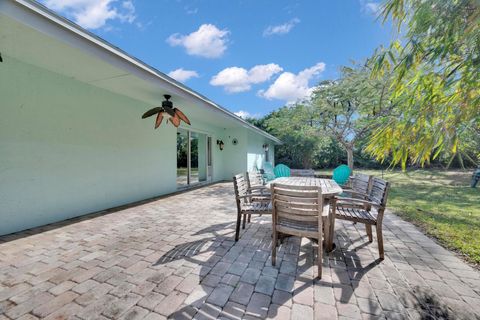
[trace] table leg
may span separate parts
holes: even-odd
[[[330,201],[332,206],[328,216],[329,222],[330,231],[329,232],[329,241],[327,249],[329,253],[331,251],[334,249],[334,237],[335,233],[334,229],[335,223],[335,203],[332,201]]]
[[[330,252],[330,237],[331,239],[330,232],[331,231],[330,224],[330,219],[329,215],[323,220],[324,224],[324,230],[325,242],[324,243],[326,252]]]

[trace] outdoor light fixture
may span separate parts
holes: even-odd
[[[217,140],[216,142],[219,147],[220,150],[223,150],[224,146],[224,142],[221,140]]]
[[[269,148],[269,145],[267,144],[263,144],[262,147],[264,150],[264,151],[268,152]]]

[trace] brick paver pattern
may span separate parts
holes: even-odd
[[[220,183],[135,205],[108,211],[11,235],[0,237],[0,319],[151,319],[253,319],[257,318],[298,319],[470,319],[480,318],[480,273],[421,233],[414,226],[387,212],[384,224],[386,260],[379,262],[376,241],[369,243],[363,225],[337,220],[335,238],[337,249],[323,259],[323,279],[316,280],[315,254],[316,245],[309,240],[292,237],[285,240],[278,251],[276,268],[271,266],[271,216],[253,217],[237,243],[233,242],[236,211],[231,183]]]

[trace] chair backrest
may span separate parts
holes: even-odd
[[[369,195],[369,200],[379,205],[384,209],[386,206],[389,188],[390,185],[388,181],[375,177],[372,178],[372,182],[371,189]]]
[[[315,177],[315,171],[312,169],[290,169],[290,173],[292,177]]]
[[[287,166],[283,164],[277,164],[274,169],[274,173],[277,178],[280,177],[290,177],[290,168]]]
[[[265,162],[263,165],[263,169],[264,173],[263,176],[267,182],[268,181],[275,179],[274,169],[272,164],[269,162]]]
[[[321,192],[321,187],[311,186],[295,186],[276,183],[271,183],[273,223],[284,227],[290,225],[297,227],[290,229],[291,234],[301,236],[305,234],[319,238],[312,234],[312,230],[311,226],[318,226],[318,230],[322,231],[322,222],[323,200]],[[311,227],[306,229],[304,234],[301,229],[302,225]]]
[[[255,172],[251,171],[253,172],[247,172],[246,176],[247,176],[248,187],[256,186],[260,186],[264,185],[264,182],[262,174],[259,172]]]
[[[351,183],[351,188],[355,191],[366,195],[370,193],[371,186],[372,180],[372,176],[360,173],[356,173],[351,180],[352,184]]]
[[[234,191],[237,205],[237,209],[240,210],[241,209],[241,205],[248,202],[248,198],[238,198],[247,195],[248,189],[248,184],[246,179],[245,178],[244,174],[238,174],[233,177]]]
[[[333,170],[333,174],[332,179],[336,182],[341,186],[343,186],[348,180],[352,171],[351,170],[348,166],[343,164],[339,166]]]

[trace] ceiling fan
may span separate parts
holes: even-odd
[[[144,119],[157,114],[155,125],[155,130],[159,127],[164,117],[169,117],[166,122],[170,121],[175,127],[179,126],[181,121],[183,121],[189,125],[191,125],[190,121],[185,115],[185,114],[178,109],[173,107],[173,103],[170,101],[171,95],[164,95],[165,99],[162,103],[162,107],[156,107],[149,110],[142,115],[142,119]]]

